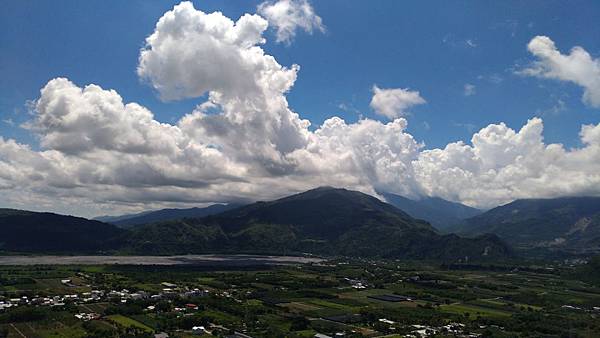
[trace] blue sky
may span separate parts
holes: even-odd
[[[546,142],[559,142],[568,147],[579,145],[578,129],[582,123],[597,123],[600,119],[600,109],[586,107],[581,101],[581,88],[572,84],[513,75],[514,68],[532,60],[525,46],[536,35],[549,35],[565,54],[572,46],[582,46],[593,55],[600,56],[600,26],[596,23],[600,14],[600,6],[597,2],[529,1],[459,1],[418,2],[381,1],[345,1],[315,1],[313,5],[327,29],[325,34],[298,34],[292,45],[276,44],[272,31],[266,34],[267,42],[263,48],[283,65],[300,64],[299,78],[288,96],[291,108],[317,125],[330,116],[338,115],[352,122],[362,116],[378,118],[369,107],[372,86],[411,88],[420,92],[428,103],[414,108],[408,118],[410,132],[429,147],[441,147],[450,141],[469,140],[473,132],[491,123],[504,122],[517,129],[533,116],[543,116]],[[141,83],[135,72],[139,50],[160,16],[177,2],[117,1],[66,1],[58,2],[19,1],[4,4],[0,17],[0,117],[16,124],[0,123],[0,135],[35,145],[34,137],[17,126],[30,118],[25,103],[38,97],[40,88],[51,78],[63,75],[81,86],[92,83],[117,90],[125,100],[138,102],[150,108],[160,121],[173,122],[193,109],[199,100],[193,99],[174,102],[161,102],[150,87]],[[195,1],[195,7],[206,12],[219,10],[234,20],[246,12],[255,13],[258,2],[222,1]],[[464,84],[475,85],[475,95],[464,96]]]
[[[174,1],[21,1],[5,3],[0,14],[0,164],[0,206],[72,213],[86,216],[234,201],[266,200],[321,185],[346,187],[369,193],[384,190],[414,198],[436,196],[486,209],[519,198],[600,194],[600,35],[600,3],[592,1],[369,1],[328,0],[196,1],[191,4]]]

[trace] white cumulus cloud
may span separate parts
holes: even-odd
[[[587,141],[587,145],[579,149],[566,150],[561,144],[545,144],[543,140],[543,121],[538,118],[532,118],[518,132],[501,123],[489,125],[473,135],[470,146],[461,141],[449,144],[443,149],[424,150],[413,164],[416,175],[426,195],[440,196],[452,200],[459,200],[469,204],[489,207],[519,198],[548,197],[588,194],[596,195],[600,194],[600,176],[597,171],[600,170],[600,141],[596,136],[598,126],[583,126],[581,134],[582,140]]]
[[[306,0],[280,0],[276,1],[268,1],[261,3],[258,7],[258,13],[267,19],[269,23],[276,29],[276,41],[289,44],[294,38],[298,29],[301,29],[307,33],[311,34],[315,31],[325,32],[325,28],[320,17],[315,12],[310,3]]]
[[[476,94],[476,86],[468,83],[464,85],[464,87],[463,92],[464,96],[471,96]]]
[[[528,43],[528,49],[537,59],[528,67],[519,71],[518,73],[525,75],[558,80],[571,82],[580,86],[585,90],[582,99],[585,104],[596,108],[600,107],[600,58],[593,58],[584,48],[577,46],[573,47],[569,54],[562,54],[557,48],[555,44],[549,37],[543,36],[536,36]]]
[[[408,89],[397,88],[385,89],[380,88],[375,85],[372,87],[373,95],[370,106],[376,113],[391,119],[406,115],[411,107],[426,103],[425,99],[423,99],[418,91],[412,91]]]

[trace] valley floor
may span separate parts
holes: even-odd
[[[314,337],[318,334],[332,337],[343,334],[347,337],[421,337],[425,336],[448,337],[600,337],[600,288],[569,278],[572,266],[510,266],[444,265],[402,261],[339,259],[301,264],[228,266],[224,265],[42,265],[0,266],[0,337],[151,337],[162,332],[171,337],[212,336],[255,337]]]

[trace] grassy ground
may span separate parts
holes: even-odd
[[[78,308],[79,309],[83,312],[90,313],[90,312],[94,312],[99,314],[103,313],[105,309],[109,306],[109,303],[103,302],[105,303],[92,303],[79,305]]]
[[[15,337],[19,338],[28,337],[53,338],[72,337],[76,338],[78,337],[86,337],[86,332],[82,329],[80,325],[67,326],[58,322],[54,322],[41,325],[35,322],[26,322],[22,323],[13,323],[9,324],[9,333],[8,337]]]
[[[453,313],[461,315],[470,314],[468,315],[472,316],[497,317],[510,316],[511,312],[493,309],[491,308],[472,305],[464,304],[453,304],[449,305],[441,305],[440,307],[441,311],[449,313]]]
[[[291,302],[289,303],[283,303],[279,305],[282,306],[290,310],[291,311],[295,312],[312,311],[321,309],[323,308],[314,304],[309,304],[301,302]]]
[[[153,332],[152,328],[140,322],[129,317],[128,317],[121,315],[111,315],[104,318],[107,319],[107,320],[121,326],[126,327],[135,327],[144,330],[144,331]]]

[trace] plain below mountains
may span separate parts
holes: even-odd
[[[320,188],[269,202],[258,202],[210,216],[146,224],[127,230],[109,224],[77,218],[78,224],[66,227],[57,220],[51,224],[45,222],[44,215],[40,213],[36,222],[20,223],[21,235],[13,236],[2,244],[5,251],[53,252],[80,251],[91,238],[95,239],[90,248],[109,249],[116,253],[157,254],[213,253],[238,253],[293,254],[304,253],[374,257],[455,260],[468,258],[473,261],[478,260],[504,258],[511,255],[510,248],[494,235],[485,235],[475,238],[462,238],[456,235],[441,235],[427,222],[415,219],[399,209],[376,198],[359,192],[332,188]],[[57,242],[52,246],[36,246],[36,241],[26,234],[31,227],[49,232],[62,228],[60,235],[48,237]],[[68,236],[85,239],[82,243],[72,240],[65,241],[60,239]],[[5,229],[8,224],[0,217],[0,228]],[[61,216],[71,222],[75,221],[69,216]],[[89,230],[96,225],[101,231]]]
[[[497,207],[477,216],[464,221],[464,223],[449,230],[460,235],[471,236],[477,236],[487,233],[495,234],[513,246],[521,248],[539,248],[560,249],[583,252],[600,250],[600,197],[566,197],[551,199],[522,199]]]

